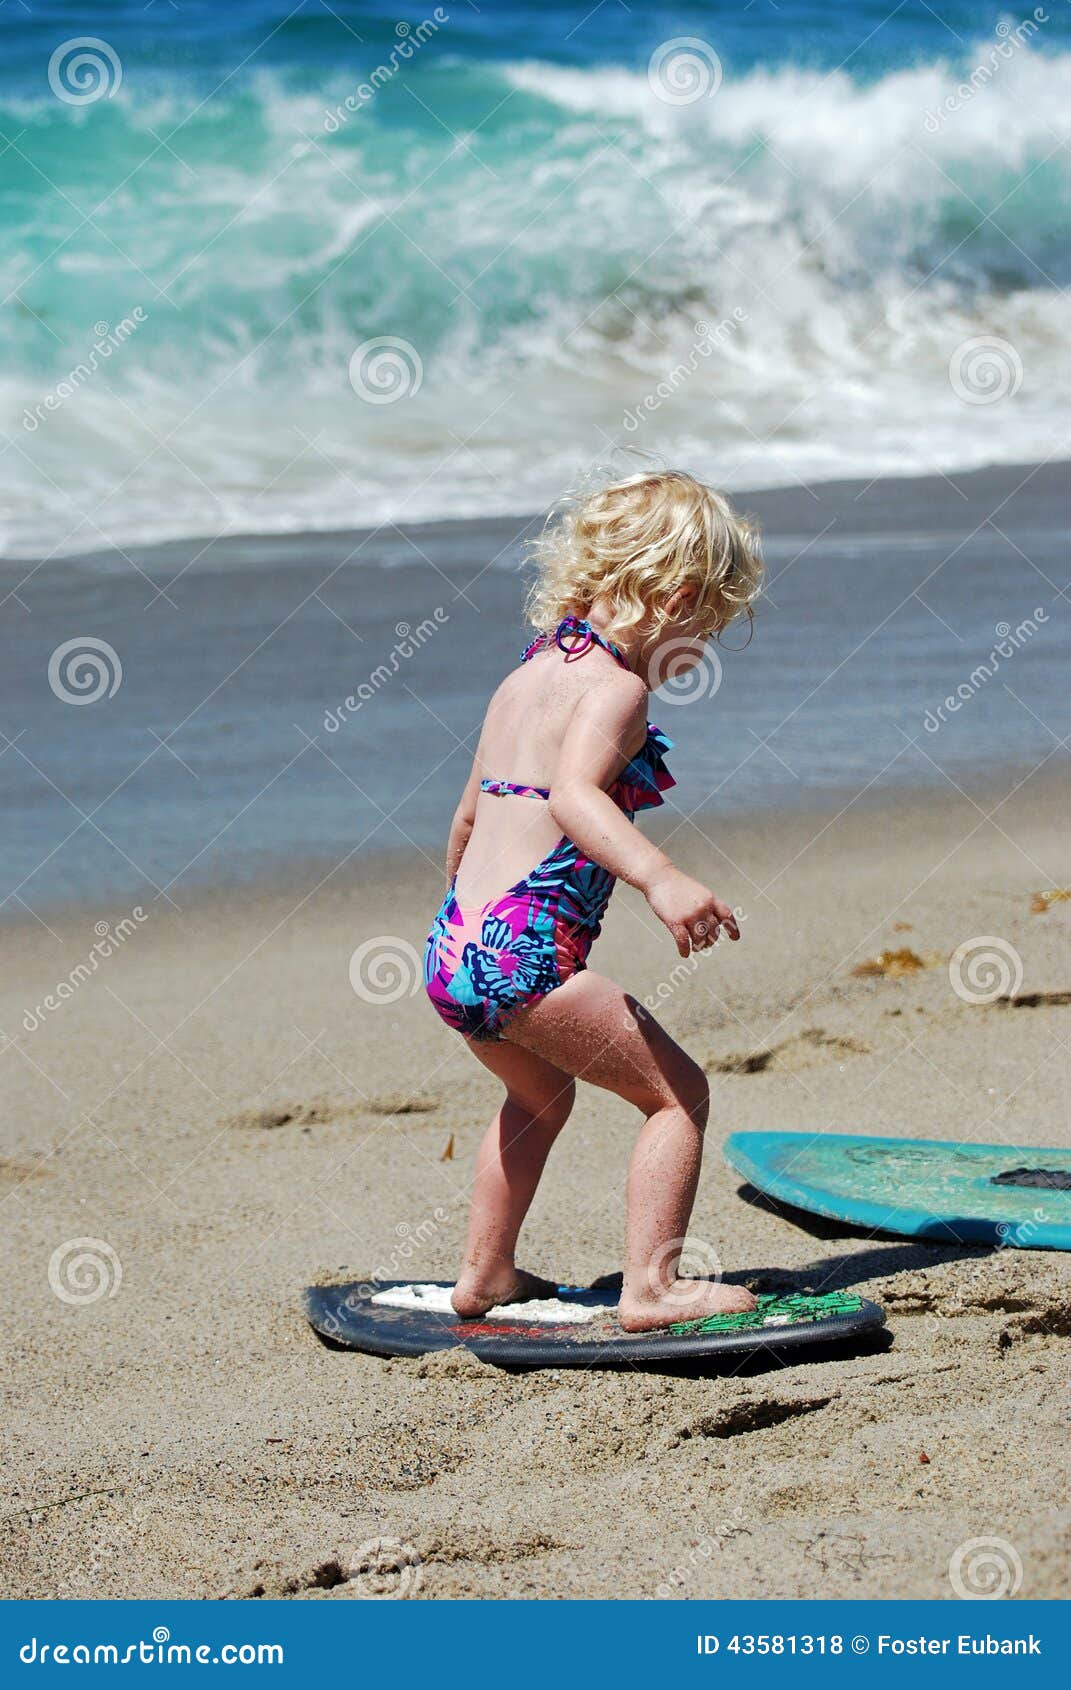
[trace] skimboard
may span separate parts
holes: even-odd
[[[305,1293],[306,1313],[315,1330],[335,1343],[379,1356],[415,1356],[462,1346],[484,1361],[507,1367],[622,1367],[671,1362],[685,1363],[723,1354],[798,1349],[854,1340],[883,1326],[885,1316],[877,1305],[851,1293],[760,1295],[756,1311],[681,1322],[657,1332],[634,1334],[620,1329],[614,1315],[618,1294],[615,1287],[559,1287],[555,1297],[502,1306],[478,1320],[460,1319],[449,1303],[452,1284],[394,1281],[313,1286]]]
[[[723,1149],[728,1164],[761,1192],[792,1207],[872,1230],[950,1242],[982,1242],[1021,1248],[1071,1249],[1071,1150],[832,1134],[746,1132],[731,1134]]]

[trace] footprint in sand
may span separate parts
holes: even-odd
[[[0,1190],[6,1194],[25,1182],[49,1177],[49,1171],[39,1165],[28,1165],[8,1160],[0,1160]]]
[[[1040,991],[1000,997],[995,1000],[996,1008],[1021,1008],[1062,1007],[1071,1006],[1071,990],[1057,991]]]
[[[703,1065],[707,1072],[731,1075],[744,1075],[768,1072],[795,1072],[846,1056],[869,1053],[869,1047],[857,1039],[828,1035],[822,1028],[810,1028],[783,1042],[753,1052],[731,1054],[722,1058],[708,1058]]]
[[[434,1112],[439,1106],[438,1098],[425,1094],[408,1094],[400,1092],[376,1095],[362,1099],[333,1100],[324,1098],[253,1106],[237,1113],[226,1124],[232,1128],[269,1130],[294,1125],[306,1127],[366,1114],[381,1115],[402,1115]]]
[[[408,1094],[404,1092],[382,1094],[367,1098],[361,1105],[361,1112],[383,1115],[397,1115],[429,1113],[439,1109],[439,1098],[428,1094]]]

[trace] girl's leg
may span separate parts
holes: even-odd
[[[514,1254],[518,1234],[533,1197],[553,1142],[568,1118],[575,1095],[573,1078],[536,1054],[509,1042],[470,1042],[469,1049],[506,1086],[507,1096],[488,1128],[478,1152],[464,1263],[451,1302],[459,1315],[475,1318],[497,1304],[554,1294],[555,1285],[516,1268]]]
[[[606,978],[585,970],[510,1020],[509,1039],[554,1068],[613,1091],[641,1109],[646,1118],[628,1169],[625,1267],[618,1319],[627,1330],[643,1330],[712,1314],[743,1311],[755,1307],[755,1298],[745,1288],[678,1278],[678,1265],[696,1193],[709,1100],[706,1075],[645,1009]]]

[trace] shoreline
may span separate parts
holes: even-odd
[[[0,797],[10,826],[3,905],[48,912],[98,901],[144,903],[164,889],[181,902],[204,886],[277,881],[384,847],[438,849],[463,782],[488,698],[527,641],[518,533],[490,521],[429,531],[209,548],[199,555],[189,544],[40,569],[18,591],[23,610],[8,683],[17,746],[0,764]],[[650,714],[674,742],[668,815],[715,806],[724,816],[767,817],[887,790],[910,803],[912,790],[988,789],[1040,763],[1071,728],[1064,679],[1071,656],[1065,549],[1066,475],[1041,466],[961,477],[792,489],[747,500],[765,527],[769,582],[747,650],[742,632],[711,648],[686,696],[651,696]],[[935,711],[952,692],[967,701],[932,733]]]
[[[1029,485],[1032,517],[1038,516],[1038,495],[1046,521],[1064,514],[1045,511],[1045,503],[1052,494],[1066,495],[1066,478],[1071,469],[1071,458],[993,462],[943,471],[816,479],[727,489],[733,503],[747,508],[754,502],[761,522],[786,530],[797,524],[803,533],[813,524],[816,504],[850,507],[855,533],[883,533],[901,513],[895,509],[898,499],[915,495],[930,503],[940,531],[953,532],[962,523],[964,501],[983,489],[994,494],[1002,506]],[[82,563],[93,565],[129,554],[152,576],[152,563],[187,562],[192,549],[198,562],[220,552],[235,566],[292,562],[295,553],[331,552],[346,544],[358,551],[379,535],[393,534],[403,541],[452,550],[454,541],[467,548],[473,539],[516,540],[544,522],[545,510],[484,515],[446,515],[409,522],[396,518],[373,524],[331,528],[243,531],[221,537],[199,531],[156,540],[129,538],[114,546],[50,553],[47,561],[57,568]],[[38,552],[0,554],[0,569],[41,562]],[[908,527],[902,531],[905,538],[933,534],[933,526],[921,531]]]

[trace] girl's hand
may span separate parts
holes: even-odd
[[[675,868],[670,867],[659,872],[645,889],[645,895],[652,910],[671,932],[681,957],[687,957],[692,950],[703,950],[715,945],[722,927],[733,941],[740,939],[739,929],[731,908],[716,898],[708,888]]]

